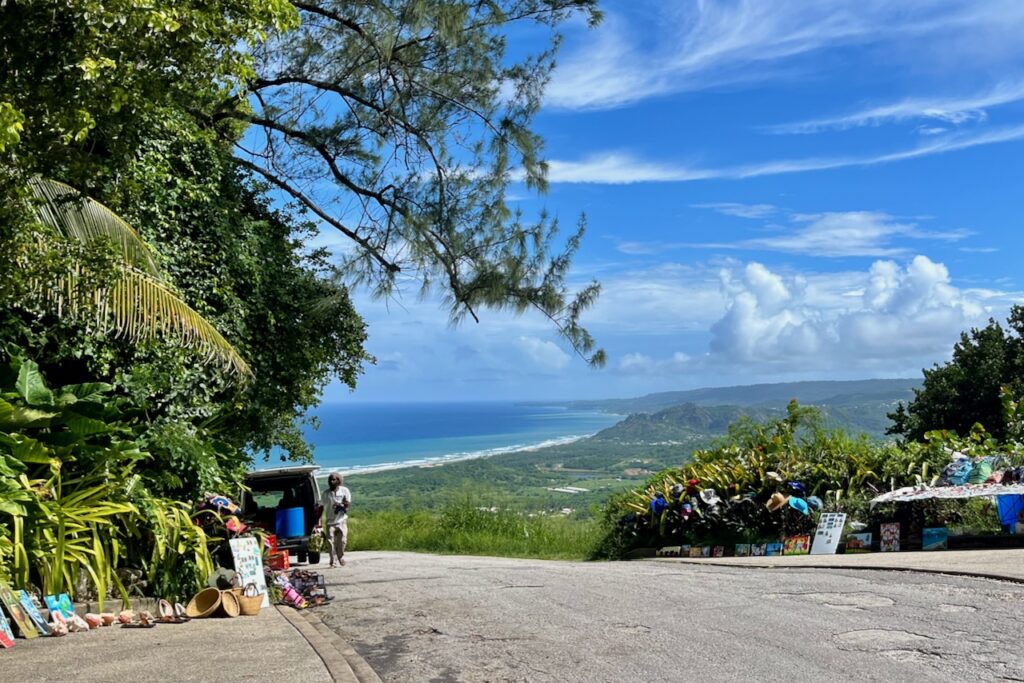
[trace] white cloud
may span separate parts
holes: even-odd
[[[903,267],[892,261],[876,261],[867,272],[829,282],[831,275],[816,275],[814,288],[806,276],[781,276],[756,263],[722,270],[722,287],[728,298],[726,313],[711,328],[710,352],[715,361],[750,365],[766,364],[778,370],[836,370],[845,368],[912,369],[933,357],[945,355],[961,330],[983,322],[991,312],[985,303],[990,297],[953,286],[946,266],[918,255]]]
[[[916,223],[897,218],[883,212],[871,211],[850,211],[789,215],[787,225],[774,224],[767,227],[777,234],[771,236],[725,242],[697,243],[682,243],[626,241],[617,245],[618,251],[631,255],[659,254],[671,250],[685,248],[769,251],[825,257],[890,257],[908,254],[911,248],[896,241],[919,240],[951,242],[963,239],[970,234],[963,230],[931,231],[920,229]]]
[[[566,367],[571,362],[571,357],[556,344],[551,341],[545,340],[530,336],[520,336],[517,341],[519,350],[524,358],[536,368],[546,371],[558,371]]]
[[[617,369],[620,373],[632,375],[652,375],[679,374],[686,371],[691,364],[691,358],[688,354],[681,352],[676,352],[665,359],[655,359],[648,355],[640,353],[626,353],[618,363]]]
[[[600,27],[577,38],[580,45],[563,56],[546,95],[549,106],[572,109],[612,108],[671,93],[697,90],[733,82],[761,82],[790,68],[795,59],[824,50],[858,45],[878,48],[889,62],[901,60],[915,66],[964,70],[996,64],[1014,64],[1022,51],[1019,36],[1024,20],[1024,4],[1014,0],[979,2],[972,0],[818,0],[812,3],[787,0],[747,0],[687,2],[633,1],[629,18],[612,12]]]
[[[950,97],[906,99],[899,102],[873,107],[835,117],[814,119],[798,122],[765,127],[765,132],[791,134],[812,133],[833,129],[841,130],[853,128],[919,120],[932,120],[954,125],[984,121],[988,118],[987,109],[1024,100],[1024,81],[1001,83],[983,92],[961,97]],[[946,132],[944,127],[931,126],[920,128],[919,132],[930,135]]]
[[[694,208],[705,208],[713,210],[721,214],[752,219],[756,219],[765,218],[779,211],[775,206],[767,204],[752,204],[754,205],[728,202],[721,202],[719,203],[708,203],[696,204],[690,205]]]
[[[554,160],[550,162],[548,179],[553,183],[629,184],[643,182],[681,182],[711,179],[744,179],[757,177],[890,163],[986,145],[1024,140],[1024,124],[990,129],[983,132],[965,132],[933,137],[926,143],[900,151],[861,156],[827,157],[777,160],[714,168],[696,168],[683,165],[645,161],[628,154],[618,153],[593,155],[581,161]]]

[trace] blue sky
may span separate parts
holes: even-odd
[[[571,24],[537,127],[547,141],[551,188],[542,198],[514,186],[510,194],[525,213],[551,210],[569,227],[585,211],[590,228],[572,274],[575,281],[601,280],[604,294],[583,320],[609,354],[608,367],[595,371],[573,356],[545,320],[485,312],[480,323],[451,328],[442,307],[413,295],[385,303],[358,294],[358,303],[369,324],[369,351],[379,357],[354,394],[330,386],[325,400],[427,400],[613,397],[684,388],[806,379],[920,376],[921,368],[947,359],[960,331],[1006,315],[1011,304],[1024,300],[1018,269],[1024,199],[1024,1],[741,0],[677,2],[631,0],[605,3],[606,20],[596,29]],[[516,48],[529,48],[532,35],[521,35]]]

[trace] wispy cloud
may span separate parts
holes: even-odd
[[[932,61],[957,58],[953,65],[962,68],[999,57],[1011,64],[1021,51],[1019,36],[1024,19],[1024,4],[1013,0],[903,0],[897,3],[885,0],[819,0],[812,3],[783,0],[744,0],[673,3],[635,0],[628,15],[611,13],[607,21],[594,32],[579,37],[580,45],[564,56],[548,90],[547,101],[550,106],[572,109],[605,109],[623,106],[652,97],[702,89],[728,83],[758,81],[789,70],[794,59],[828,49],[857,45],[886,49],[887,58]]]
[[[690,205],[694,208],[701,208],[710,209],[722,214],[732,216],[751,219],[758,219],[765,218],[777,212],[777,207],[767,204],[746,204],[726,202],[724,203],[708,203],[696,204]]]
[[[918,241],[954,242],[969,237],[969,232],[962,230],[937,231],[924,230],[915,222],[900,219],[884,212],[870,211],[851,211],[790,215],[786,225],[775,224],[767,227],[776,234],[763,237],[725,242],[624,242],[617,245],[618,251],[630,255],[645,255],[662,253],[676,249],[708,249],[738,251],[769,251],[829,258],[854,257],[889,257],[904,256],[913,252],[905,242]]]
[[[762,131],[779,134],[806,134],[829,130],[838,130],[920,120],[932,120],[954,125],[987,120],[987,109],[1024,100],[1024,81],[999,84],[984,92],[962,97],[906,99],[899,102],[873,107],[834,117],[821,118],[766,127]],[[943,126],[920,127],[919,132],[926,134],[937,134],[947,131]]]
[[[702,168],[641,160],[627,153],[596,154],[579,161],[552,160],[549,165],[549,181],[553,183],[584,183],[627,184],[645,182],[681,182],[712,179],[739,179],[890,163],[986,145],[1016,141],[1024,138],[1024,124],[932,137],[926,142],[905,150],[860,156],[815,157],[775,160],[732,166]]]

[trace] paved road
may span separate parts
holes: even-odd
[[[907,681],[1024,680],[1024,585],[989,580],[903,572],[805,569],[765,570],[663,562],[577,563],[366,552],[352,553],[349,567],[326,571],[338,599],[322,613],[326,622],[364,656],[385,681],[436,682],[694,680]]]

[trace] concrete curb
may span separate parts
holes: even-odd
[[[690,561],[677,558],[657,558],[657,562],[667,562],[697,566],[712,566],[745,569],[793,570],[804,569],[826,570],[883,571],[911,572],[984,579],[1015,583],[1024,585],[1024,578],[1020,577],[1001,574],[948,569],[938,569],[876,565],[835,565],[817,564],[785,565],[754,563],[735,563],[708,561],[704,560]]]
[[[309,644],[322,660],[333,680],[339,683],[383,683],[379,676],[355,650],[328,627],[323,622],[313,609],[299,610],[285,606],[275,607]]]

